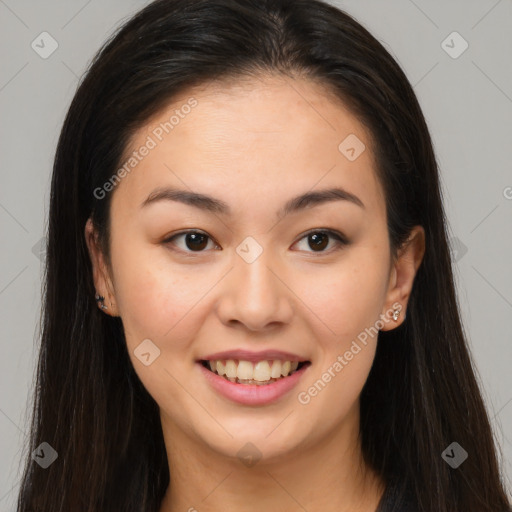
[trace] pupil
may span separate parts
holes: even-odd
[[[328,237],[324,233],[318,234],[320,233],[316,233],[309,236],[310,240],[310,243],[312,240],[314,245],[309,244],[312,248],[323,249],[327,246],[328,241]],[[323,241],[319,239],[323,238]]]
[[[207,236],[202,234],[196,233],[188,233],[186,236],[186,244],[188,249],[195,250],[200,250],[204,248],[207,244]]]

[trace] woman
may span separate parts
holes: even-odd
[[[321,1],[259,0],[159,0],[148,5],[128,22],[98,53],[74,97],[61,133],[52,178],[43,332],[30,448],[17,511],[190,511],[245,510],[489,512],[511,510],[500,475],[491,428],[465,341],[455,295],[437,167],[427,126],[409,81],[383,46],[350,16]]]

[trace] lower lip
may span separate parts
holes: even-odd
[[[266,405],[277,401],[296,386],[304,373],[311,364],[309,363],[305,365],[299,370],[287,377],[278,380],[270,384],[258,385],[249,385],[233,383],[211,371],[198,362],[199,369],[213,388],[222,395],[234,402],[246,405]]]

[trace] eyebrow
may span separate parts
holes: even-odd
[[[204,194],[172,188],[166,187],[164,188],[158,188],[151,192],[141,205],[142,208],[159,201],[171,201],[178,202],[195,207],[202,210],[227,216],[231,216],[232,212],[228,204],[219,199]],[[333,201],[343,200],[355,204],[364,209],[365,207],[362,201],[355,195],[342,188],[333,188],[316,191],[310,191],[290,199],[285,204],[277,213],[278,219],[292,213]]]

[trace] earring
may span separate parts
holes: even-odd
[[[394,309],[392,317],[394,321],[397,321],[400,314],[401,309]]]
[[[95,300],[97,301],[101,308],[103,310],[107,309],[107,307],[104,303],[104,297],[99,295],[100,294],[96,294],[95,296]]]

